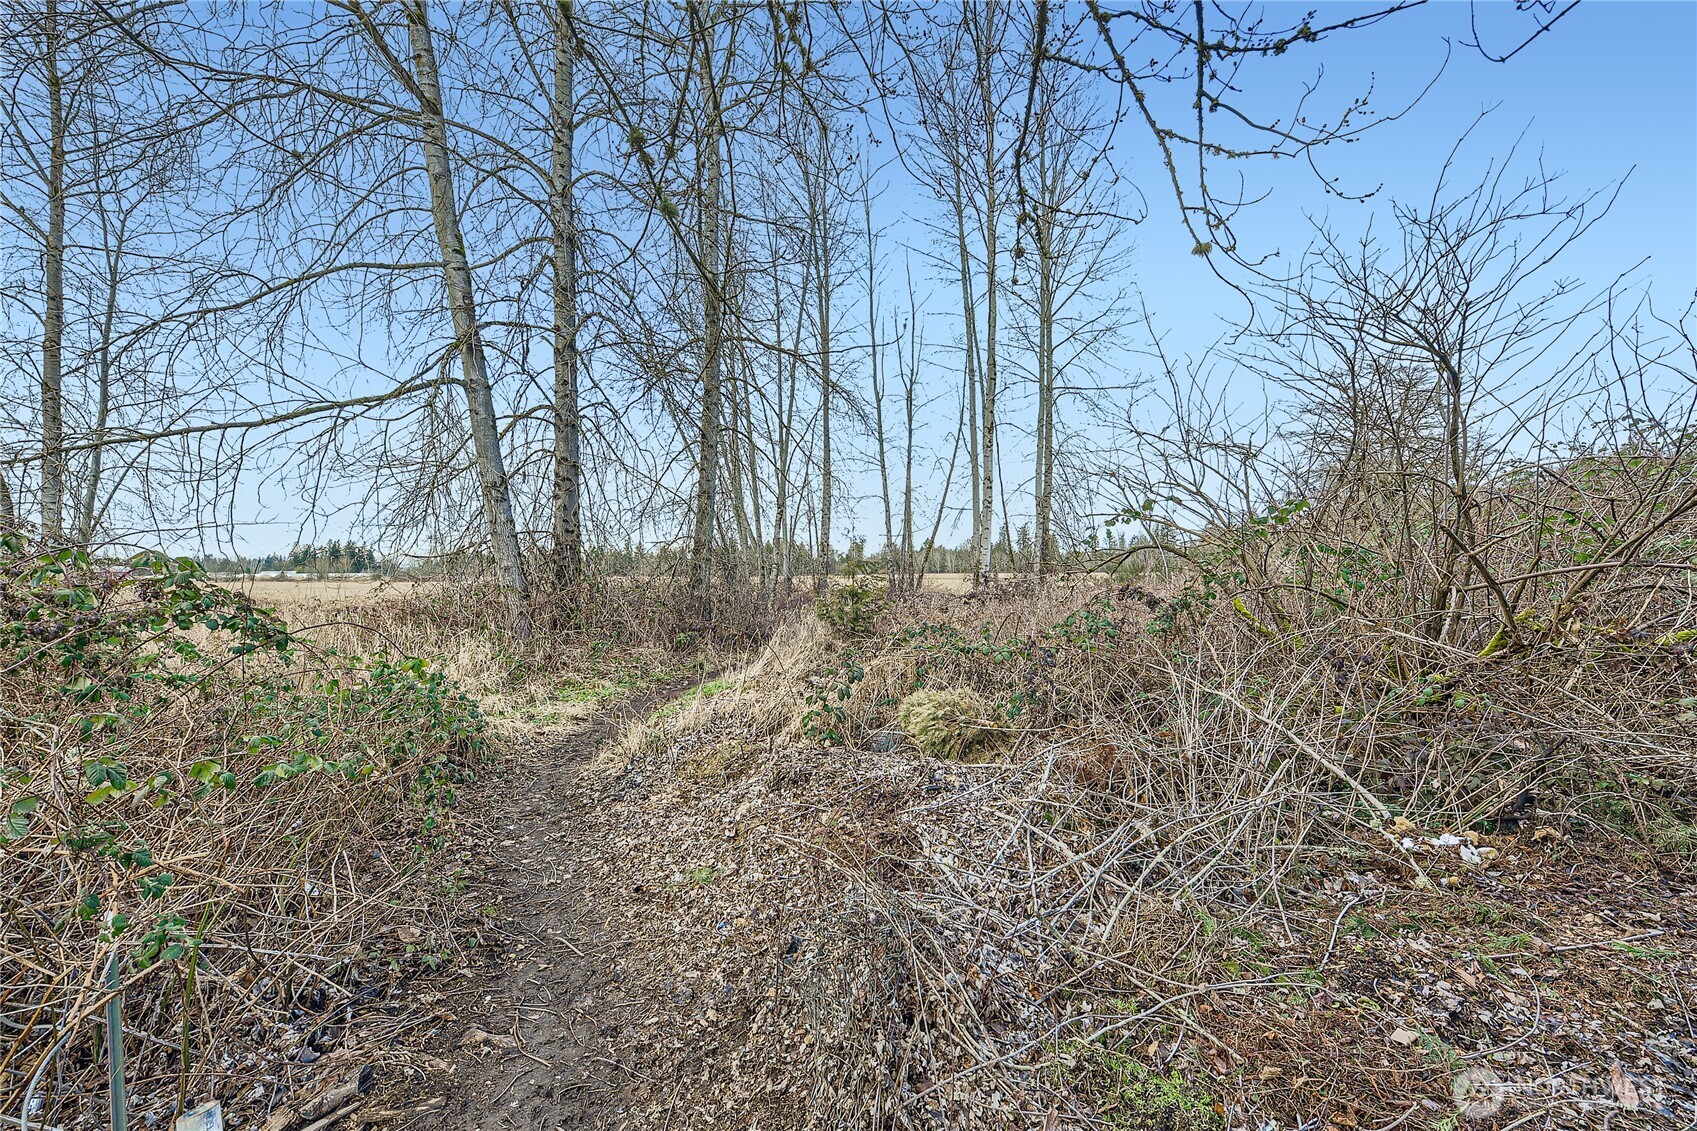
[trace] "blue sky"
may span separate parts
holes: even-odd
[[[1352,145],[1331,147],[1321,155],[1322,168],[1353,192],[1383,188],[1376,199],[1359,205],[1326,195],[1307,168],[1294,162],[1248,168],[1251,181],[1274,195],[1245,215],[1239,228],[1245,250],[1299,252],[1308,242],[1311,215],[1353,235],[1394,198],[1426,196],[1459,132],[1482,110],[1495,107],[1460,153],[1459,167],[1464,185],[1518,138],[1522,164],[1541,157],[1548,168],[1563,171],[1568,194],[1579,195],[1628,178],[1612,213],[1567,255],[1564,272],[1597,287],[1643,258],[1660,307],[1683,306],[1697,289],[1697,3],[1588,0],[1507,64],[1491,63],[1469,47],[1471,4],[1439,2],[1321,45],[1314,58],[1324,65],[1323,87],[1342,99],[1372,80],[1384,110],[1411,98],[1449,57],[1441,79],[1406,117],[1376,129]],[[1134,270],[1150,295],[1157,321],[1180,349],[1199,350],[1226,328],[1220,320],[1242,315],[1212,274],[1192,256],[1167,199],[1155,198],[1149,220],[1138,229]],[[1511,43],[1510,29],[1526,26],[1507,2],[1480,4],[1480,31],[1487,47]],[[1134,170],[1146,166],[1146,154],[1129,144],[1123,153]],[[1306,5],[1268,5],[1299,19]]]

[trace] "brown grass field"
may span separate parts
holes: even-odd
[[[264,578],[252,579],[246,577],[219,582],[246,595],[260,606],[293,605],[308,602],[330,605],[360,603],[379,597],[406,597],[449,582],[430,580],[359,578],[311,578],[289,579]],[[971,589],[971,575],[963,573],[936,573],[925,576],[924,585],[925,590],[943,593],[964,593]],[[838,583],[848,580],[840,577]]]
[[[293,579],[241,579],[219,582],[246,595],[257,604],[264,606],[294,604],[305,601],[315,601],[329,604],[363,602],[379,596],[409,596],[432,582],[362,578]]]

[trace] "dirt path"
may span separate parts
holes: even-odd
[[[641,716],[686,689],[680,684],[587,720],[562,738],[559,733],[508,753],[496,778],[467,792],[461,801],[487,814],[488,839],[481,841],[471,866],[464,904],[478,910],[484,924],[468,962],[416,991],[440,1024],[424,1034],[425,1072],[386,1091],[392,1107],[414,1112],[404,1125],[487,1131],[575,1131],[619,1126],[624,1089],[645,1084],[640,1066],[619,1061],[621,1039],[653,1004],[642,987],[624,988],[637,938],[608,877],[615,875],[592,833],[589,809],[607,789],[589,770],[598,750],[629,719]]]
[[[420,930],[416,953],[437,950],[441,967],[405,985],[355,1041],[379,1082],[347,1120],[312,1130],[599,1131],[791,1131],[807,1122],[813,1050],[793,981],[803,942],[790,928],[809,914],[801,859],[760,853],[762,782],[711,774],[707,784],[680,788],[678,775],[643,765],[612,773],[596,757],[626,726],[691,693],[695,685],[681,681],[602,712],[573,727],[536,728],[529,739],[509,743],[497,768],[460,792],[458,807],[466,826],[455,842],[462,882],[451,947],[439,932]],[[444,882],[455,882],[456,861],[445,858],[438,867]]]

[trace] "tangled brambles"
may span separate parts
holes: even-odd
[[[166,1122],[196,1097],[221,1100],[227,1118],[256,1121],[268,1089],[248,1090],[254,1076],[281,1090],[306,1086],[316,1061],[338,1050],[358,1008],[380,1001],[393,982],[441,959],[454,948],[437,852],[451,835],[453,793],[485,754],[481,709],[436,667],[419,658],[363,657],[332,651],[296,634],[281,617],[210,581],[193,561],[147,553],[117,565],[76,550],[34,550],[15,535],[0,537],[0,908],[0,1113],[21,1112],[62,1127],[103,1125],[108,1085],[99,1036],[110,998],[131,1035],[127,1105],[141,1123]]]
[[[909,734],[922,752],[934,758],[965,761],[984,760],[987,756],[982,740],[987,730],[984,723],[989,708],[977,693],[969,689],[919,690],[906,697],[899,706],[897,716],[900,727]]]

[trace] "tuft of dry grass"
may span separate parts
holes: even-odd
[[[988,706],[978,694],[970,690],[937,689],[913,691],[901,700],[896,713],[897,722],[922,753],[938,758],[968,760],[980,760],[979,740],[985,731],[984,721],[989,715]]]

